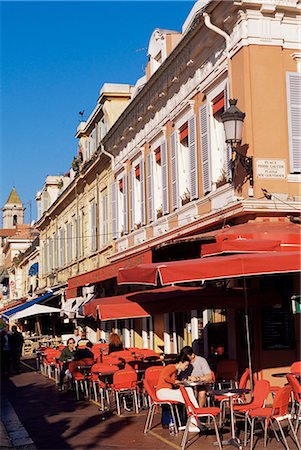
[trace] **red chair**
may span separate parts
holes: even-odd
[[[118,370],[117,366],[100,363],[97,363],[92,366],[91,371],[91,378],[94,397],[95,401],[98,401],[98,394],[100,394],[100,401],[102,412],[104,409],[104,399],[106,396],[107,403],[109,407],[110,405],[109,395],[108,388],[109,386],[107,380],[107,376]],[[99,376],[99,373],[105,379],[101,380]]]
[[[224,420],[225,416],[225,408],[229,402],[229,397],[227,396],[218,395],[214,397],[214,400],[220,402],[220,407],[222,410],[222,420]],[[250,368],[246,368],[239,381],[238,389],[245,389],[248,381],[250,377]],[[233,402],[236,403],[243,403],[245,397],[237,395],[238,396],[233,397]]]
[[[191,423],[192,418],[195,418],[196,422],[199,418],[210,417],[213,421],[218,444],[220,450],[222,450],[221,442],[216,421],[216,417],[221,413],[221,409],[216,407],[210,407],[196,408],[191,401],[188,394],[186,390],[182,385],[180,388],[185,404],[188,416],[188,420],[187,421],[186,426],[182,440],[181,445],[182,450],[184,450],[186,443],[189,430],[189,427]]]
[[[251,420],[251,437],[250,450],[252,450],[253,446],[254,436],[254,428],[255,420],[264,421],[264,447],[268,446],[267,445],[267,437],[268,427],[270,423],[274,433],[277,440],[279,441],[279,439],[273,424],[277,423],[283,440],[285,444],[286,449],[290,450],[289,446],[282,427],[280,423],[284,420],[287,420],[291,429],[296,443],[299,450],[301,448],[295,431],[291,419],[291,415],[289,412],[289,405],[291,393],[291,386],[289,385],[280,389],[276,394],[272,407],[262,408],[258,408],[248,412],[248,414]]]
[[[293,405],[291,413],[295,420],[296,420],[295,431],[297,433],[298,428],[300,420],[301,420],[301,387],[300,383],[293,375],[289,374],[287,374],[287,378],[288,382],[292,389],[293,395]]]
[[[145,372],[144,382],[144,389],[149,397],[149,401],[150,405],[146,419],[144,430],[144,434],[150,431],[154,416],[156,410],[158,406],[166,405],[169,406],[175,427],[176,434],[178,434],[177,421],[176,423],[173,405],[178,405],[179,403],[173,400],[161,400],[157,398],[156,392],[156,388],[159,378],[160,374],[164,367],[162,366],[155,366],[147,368]],[[177,419],[180,424],[179,414],[176,408]]]
[[[247,433],[248,421],[250,420],[248,415],[249,411],[260,408],[264,407],[268,396],[270,391],[270,383],[266,380],[259,380],[255,385],[253,392],[252,402],[248,403],[235,405],[233,407],[234,414],[244,416],[245,420],[245,427],[244,444],[246,447]]]
[[[115,395],[116,400],[117,414],[120,415],[121,413],[121,404],[120,400],[122,396],[125,401],[124,395],[133,395],[134,407],[137,414],[139,413],[138,407],[137,394],[137,376],[136,372],[132,369],[121,369],[123,370],[118,370],[114,373],[113,378],[113,382],[111,386],[112,391]],[[124,405],[126,406],[125,402]]]
[[[89,398],[89,387],[91,379],[91,369],[94,363],[94,360],[90,358],[85,358],[79,361],[70,361],[68,368],[71,374],[73,381],[75,385],[76,395],[77,400],[79,400],[80,396],[79,386],[84,394],[85,398]],[[89,367],[89,372],[83,373],[78,367],[80,366],[85,366]]]
[[[301,361],[297,361],[293,363],[290,368],[290,372],[295,375],[301,375]]]
[[[221,384],[226,383],[230,383],[233,388],[232,384],[237,382],[238,376],[238,363],[236,360],[232,359],[225,359],[223,360],[222,360],[217,363],[216,374],[216,379],[218,383],[219,381],[220,387],[221,388],[222,388]]]

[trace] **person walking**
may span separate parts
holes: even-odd
[[[3,328],[0,335],[0,341],[1,361],[1,370],[4,374],[8,374],[10,372],[11,360],[10,336],[8,333],[6,328]]]
[[[73,334],[73,336],[70,336],[74,339],[76,346],[81,337],[79,331],[79,329],[77,328],[75,328]]]
[[[11,331],[12,331],[9,337],[10,345],[11,356],[12,366],[13,371],[19,373],[21,369],[20,359],[21,359],[23,345],[24,343],[24,339],[22,333],[18,332],[17,326],[13,325]]]

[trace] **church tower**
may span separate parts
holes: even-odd
[[[13,187],[10,194],[8,199],[5,205],[2,209],[3,213],[3,228],[5,229],[9,228],[13,228],[18,224],[24,224],[24,213],[25,209],[20,199],[15,187]]]

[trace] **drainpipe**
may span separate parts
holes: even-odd
[[[111,159],[111,166],[113,172],[114,170],[114,156],[110,153],[105,150],[103,145],[101,145],[101,153],[107,156]]]
[[[228,48],[230,37],[230,35],[228,34],[223,30],[211,23],[211,19],[208,13],[203,13],[204,21],[204,22],[208,29],[212,30],[213,31],[223,37],[226,41],[226,52],[227,56],[228,72],[229,84],[230,98],[233,98],[232,85],[232,72],[231,61],[229,53]]]

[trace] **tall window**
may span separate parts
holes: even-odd
[[[290,173],[301,174],[301,154],[300,150],[301,146],[301,74],[296,72],[291,72],[286,74],[287,100],[288,121],[289,143],[290,169]]]
[[[69,221],[66,226],[67,235],[66,238],[66,247],[67,259],[67,263],[71,263],[72,259],[72,225]]]
[[[91,251],[94,252],[97,250],[97,216],[96,218],[97,212],[96,213],[97,206],[95,200],[93,200],[90,204],[90,233]]]
[[[65,263],[65,232],[64,228],[60,228],[59,230],[59,234],[60,252],[60,266],[61,268],[64,267]]]
[[[145,225],[145,196],[144,173],[144,164],[142,160],[134,162],[131,169],[130,174],[130,226],[131,230],[137,229],[144,225]]]
[[[13,226],[16,226],[17,224],[17,215],[13,215]]]

